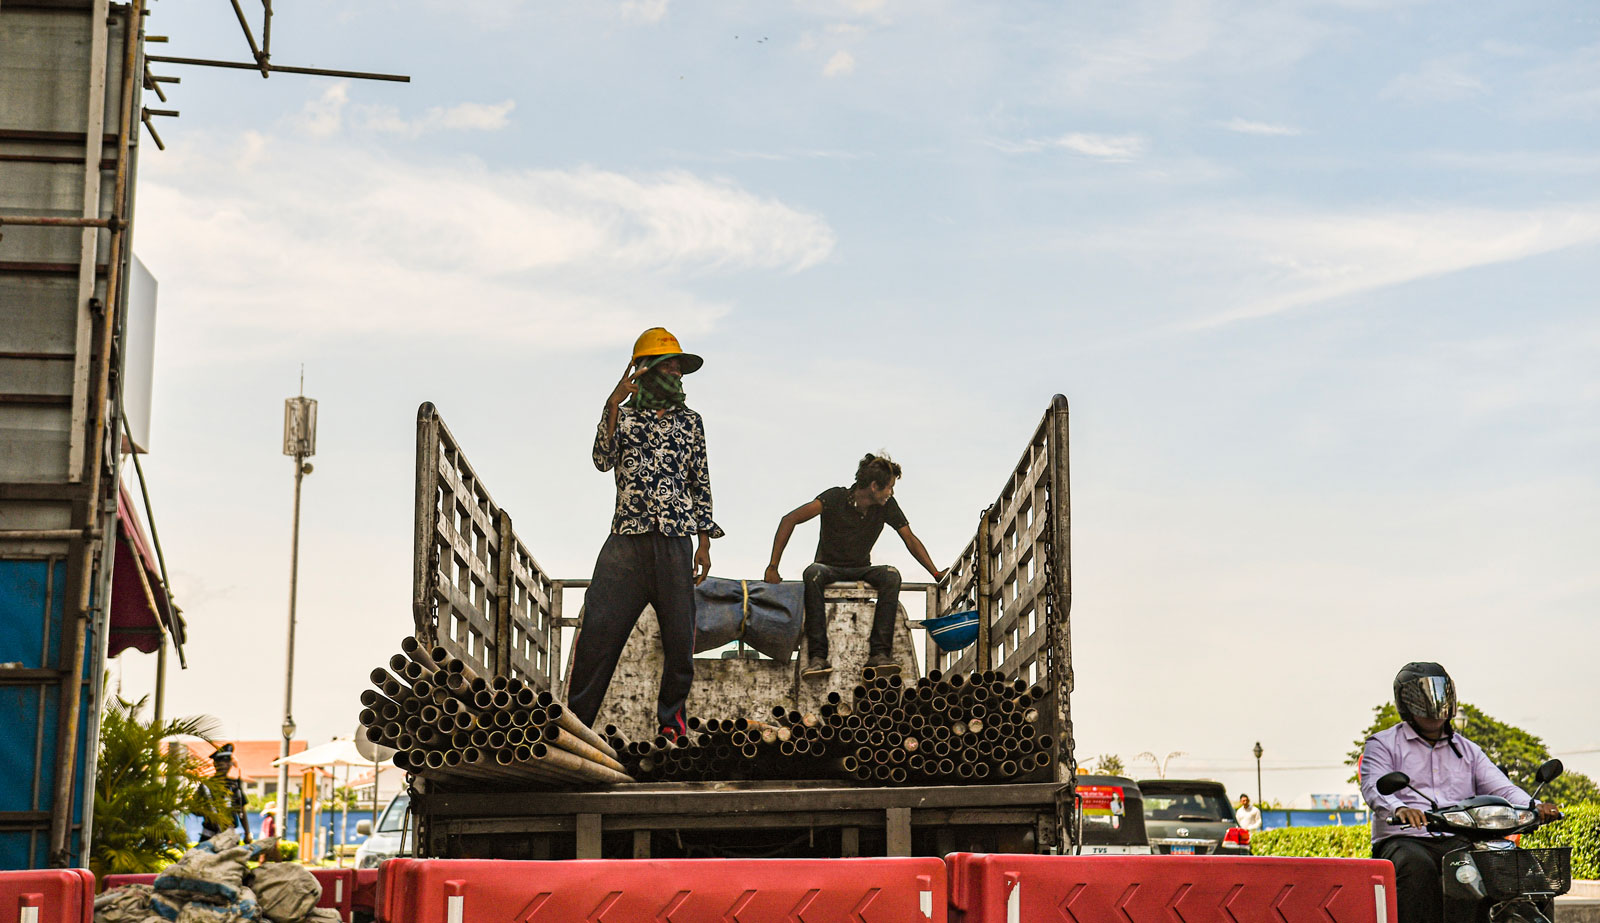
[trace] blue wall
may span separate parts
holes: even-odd
[[[60,714],[60,685],[53,681],[43,685],[0,685],[0,776],[0,812],[50,812],[56,780],[57,727]],[[60,669],[61,638],[65,627],[66,564],[62,560],[0,560],[0,663],[17,663],[26,669]],[[42,868],[48,865],[48,819],[36,830],[0,831],[0,869]],[[90,738],[89,694],[86,688],[79,717],[79,738],[72,812],[75,826],[83,822],[84,782],[89,756],[97,750]],[[84,677],[91,673],[97,640],[91,624],[85,640]],[[71,864],[82,865],[81,837],[73,833]]]
[[[1369,823],[1369,814],[1363,811],[1296,810],[1262,810],[1262,829],[1272,829],[1292,826],[1299,827],[1311,826],[1362,825]]]
[[[347,835],[344,841],[350,845],[360,845],[367,837],[356,834],[357,821],[372,818],[373,814],[370,809],[348,811]],[[324,812],[317,817],[322,830],[331,831],[327,841],[330,847],[339,843],[340,815],[335,812]],[[299,812],[292,812],[287,819],[284,836],[289,839],[298,839],[299,829]],[[186,826],[192,843],[198,841],[201,828],[201,818],[192,815],[186,818]],[[258,836],[261,828],[261,815],[251,811],[248,816],[251,832]]]

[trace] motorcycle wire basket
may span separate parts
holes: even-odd
[[[1495,850],[1475,850],[1472,857],[1482,876],[1489,900],[1507,900],[1531,894],[1557,895],[1567,893],[1571,884],[1571,850],[1568,846],[1547,848]]]

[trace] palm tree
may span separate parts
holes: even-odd
[[[210,766],[183,745],[164,746],[163,739],[188,734],[210,742],[217,730],[215,719],[201,715],[156,723],[147,721],[139,715],[147,699],[132,702],[116,697],[102,716],[89,868],[100,878],[107,874],[155,872],[178,858],[190,846],[183,815],[199,814],[225,825],[232,819],[223,781],[210,775]]]

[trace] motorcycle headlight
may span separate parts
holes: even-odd
[[[1494,830],[1509,829],[1519,826],[1526,821],[1519,820],[1519,813],[1525,813],[1508,806],[1485,806],[1472,809],[1470,813],[1476,826],[1482,829]]]
[[[1456,811],[1444,814],[1445,821],[1455,826],[1470,827],[1475,825],[1472,816],[1464,811]]]
[[[1516,810],[1518,826],[1533,822],[1537,817],[1537,812],[1525,809]]]

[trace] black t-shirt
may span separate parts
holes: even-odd
[[[907,525],[907,520],[896,500],[891,497],[885,505],[856,507],[851,504],[852,489],[834,486],[816,497],[822,504],[820,535],[815,558],[816,563],[840,567],[864,567],[870,565],[870,552],[886,523],[897,531]]]

